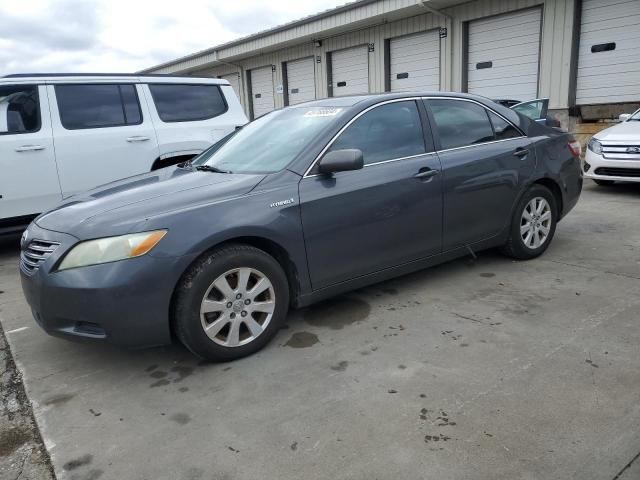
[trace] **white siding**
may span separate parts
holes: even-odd
[[[257,118],[271,111],[275,108],[274,92],[273,73],[271,65],[264,67],[250,70],[251,82],[251,98],[253,110],[253,118]]]
[[[637,102],[640,98],[640,0],[583,0],[580,40],[576,100],[577,105],[623,102]],[[615,42],[615,50],[591,53],[592,46]]]
[[[304,102],[316,99],[315,72],[315,61],[313,57],[306,58],[292,61],[286,63],[287,77],[287,85],[289,105],[293,105]]]
[[[369,92],[369,61],[368,48],[366,45],[332,52],[331,56],[333,95],[338,96],[365,94]]]
[[[221,75],[220,78],[227,80],[230,84],[239,99],[243,99],[242,98],[240,83],[240,74],[236,72],[224,75]]]
[[[440,41],[438,31],[432,31],[391,39],[389,47],[389,62],[390,86],[392,92],[405,91],[436,91],[440,89]]]
[[[538,91],[538,81],[541,17],[541,12],[538,8],[521,11],[469,22],[468,47],[468,92],[492,98],[507,98],[525,101],[536,98]]]

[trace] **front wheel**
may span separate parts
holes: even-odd
[[[182,343],[197,356],[211,361],[229,361],[249,355],[263,348],[277,332],[285,320],[289,303],[288,281],[282,268],[276,260],[265,252],[249,245],[231,245],[216,250],[192,266],[183,279],[177,291],[173,317],[175,332]]]
[[[541,185],[534,185],[523,195],[514,213],[507,243],[503,248],[504,254],[517,259],[530,259],[540,256],[548,247],[555,233],[557,218],[557,204],[554,196],[550,190]]]

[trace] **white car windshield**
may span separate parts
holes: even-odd
[[[202,167],[206,166],[230,173],[272,173],[283,169],[324,129],[344,113],[344,109],[332,107],[305,107],[301,106],[272,112],[246,125],[240,130],[217,143],[194,160],[193,165]]]
[[[629,121],[640,121],[640,109],[633,113],[629,119]]]

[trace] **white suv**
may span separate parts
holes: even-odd
[[[247,119],[232,88],[226,80],[188,77],[121,75],[13,75],[0,78],[0,233],[16,230],[30,221],[33,216],[50,208],[66,197],[108,182],[188,160],[245,123]]]
[[[640,182],[640,109],[633,114],[626,114],[620,115],[621,123],[597,133],[589,141],[584,163],[584,176],[592,179],[599,185],[610,185],[615,181]]]

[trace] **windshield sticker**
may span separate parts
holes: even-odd
[[[303,117],[326,117],[335,116],[343,110],[340,108],[325,108],[319,109],[311,110],[305,113]]]

